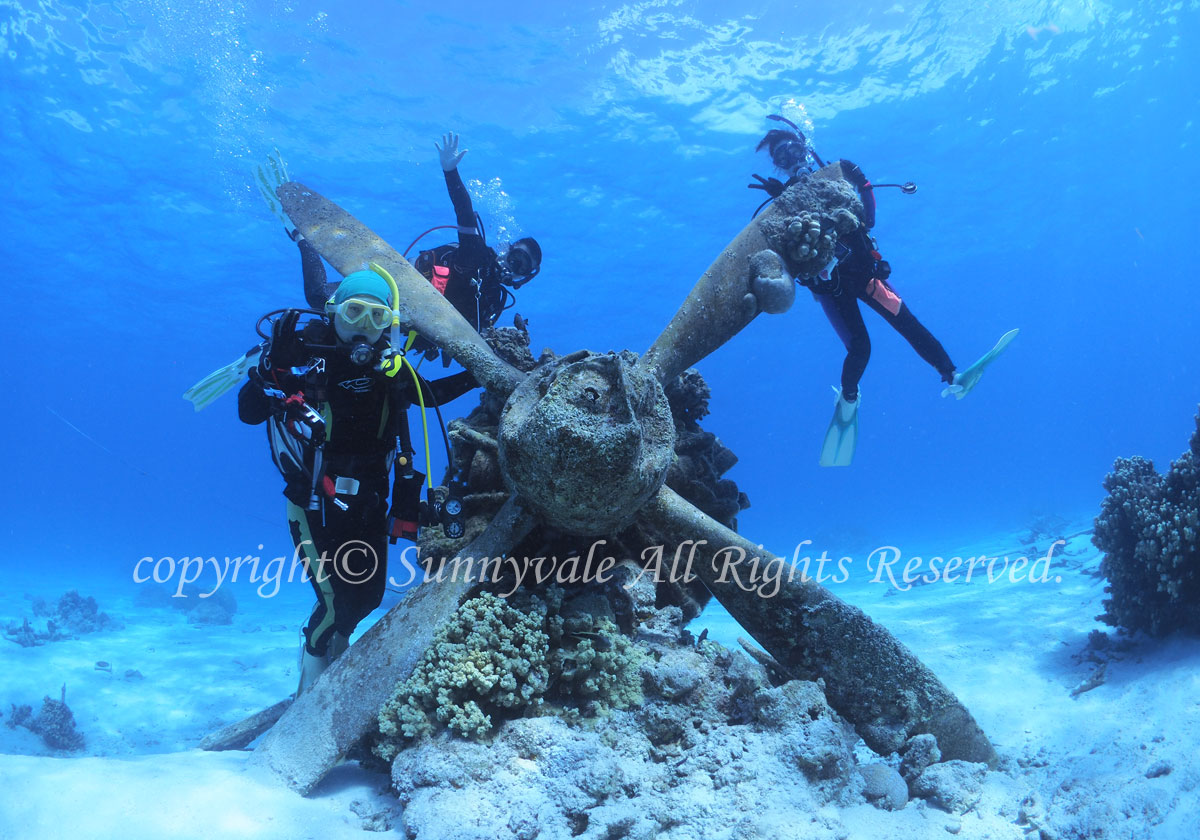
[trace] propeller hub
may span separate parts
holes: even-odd
[[[498,438],[500,463],[508,488],[551,526],[570,533],[588,536],[618,533],[632,523],[642,506],[658,491],[674,458],[675,432],[669,404],[658,379],[636,367],[637,355],[581,351],[547,364],[531,373],[513,393],[502,411]]]

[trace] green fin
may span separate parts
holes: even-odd
[[[266,164],[260,164],[256,167],[255,180],[259,191],[270,210],[279,219],[286,229],[291,229],[296,226],[286,217],[276,192],[277,188],[290,180],[284,162],[278,149],[276,148],[267,157]]]
[[[985,370],[1006,348],[1017,335],[1020,329],[1012,329],[1004,334],[992,349],[964,371],[955,375],[954,382],[942,391],[943,398],[952,394],[958,399],[962,399],[977,385]]]
[[[242,381],[249,369],[257,360],[262,348],[257,346],[229,364],[203,378],[184,393],[183,398],[193,402],[195,412],[199,412]]]
[[[835,466],[850,466],[856,449],[858,430],[858,409],[861,402],[861,392],[855,402],[849,403],[842,400],[840,388],[834,387],[834,391],[837,396],[833,417],[825,434],[819,461],[820,466],[826,467]]]

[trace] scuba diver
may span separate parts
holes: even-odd
[[[457,167],[467,150],[459,151],[459,137],[448,132],[439,144],[435,143],[456,218],[456,225],[438,225],[422,233],[404,252],[405,258],[416,242],[429,233],[446,228],[457,228],[459,241],[420,251],[413,264],[477,331],[493,325],[503,311],[516,301],[510,289],[518,289],[540,273],[542,250],[535,239],[526,236],[513,242],[500,254],[487,244],[481,223]],[[318,253],[295,229],[289,229],[289,236],[298,244],[301,253],[306,301],[311,307],[318,308],[331,296],[337,284],[327,282],[324,265]],[[419,336],[410,350],[432,359],[439,352],[433,343]],[[451,358],[443,353],[443,365],[448,366]]]
[[[948,386],[942,392],[943,397],[953,394],[960,400],[974,388],[986,367],[1018,333],[1015,328],[1004,335],[992,350],[964,372],[959,373],[943,346],[915,316],[890,282],[891,266],[882,257],[869,231],[875,226],[875,188],[898,187],[907,195],[917,192],[915,183],[872,185],[857,165],[843,158],[837,162],[843,178],[856,187],[865,212],[860,227],[839,237],[835,244],[834,261],[815,277],[798,277],[795,281],[811,290],[846,349],[833,417],[825,436],[819,461],[822,466],[849,466],[854,455],[858,430],[859,384],[870,357],[871,343],[859,305],[860,299],[885,319],[939,375]],[[757,182],[746,186],[764,191],[769,195],[755,213],[794,184],[825,165],[796,124],[777,114],[768,118],[786,124],[789,128],[770,129],[756,147],[757,152],[766,149],[777,171],[790,177],[786,182],[753,174]]]
[[[266,423],[272,456],[284,478],[288,522],[292,540],[310,578],[317,600],[303,632],[298,696],[345,650],[356,625],[381,603],[387,577],[387,546],[400,538],[416,540],[419,522],[433,521],[419,499],[424,475],[415,470],[406,412],[412,403],[437,406],[456,398],[477,384],[467,371],[429,383],[419,377],[396,346],[399,339],[395,284],[383,269],[375,267],[348,275],[319,310],[282,309],[262,317],[257,331],[264,340],[238,397],[239,418],[250,425]],[[431,512],[447,526],[444,509]],[[389,511],[388,478],[394,474]]]

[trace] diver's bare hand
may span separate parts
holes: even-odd
[[[438,151],[441,165],[444,171],[448,172],[454,170],[465,155],[466,150],[458,151],[459,136],[451,132],[443,135],[441,144],[435,143],[435,147]]]

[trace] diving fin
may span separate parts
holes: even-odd
[[[985,370],[1006,348],[1017,335],[1020,329],[1012,329],[1004,334],[992,349],[964,371],[955,375],[953,383],[946,387],[942,392],[943,399],[952,394],[958,399],[962,399],[977,385]]]
[[[257,345],[236,360],[203,378],[184,393],[183,398],[192,402],[197,413],[242,381],[247,372],[257,361],[263,349],[262,345]]]
[[[285,214],[276,192],[279,186],[290,181],[285,164],[278,149],[276,148],[267,157],[266,164],[259,164],[256,168],[256,184],[264,200],[271,211],[280,221],[289,232],[296,227]]]
[[[858,408],[861,401],[861,391],[856,401],[848,402],[842,398],[841,390],[835,386],[833,389],[837,397],[833,416],[825,435],[819,461],[820,466],[850,466],[855,452],[858,433]]]

